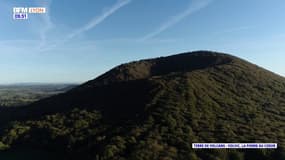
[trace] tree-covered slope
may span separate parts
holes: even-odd
[[[284,147],[285,143],[285,79],[248,62],[229,55],[211,52],[200,51],[171,56],[133,62],[119,66],[92,80],[66,93],[45,99],[28,106],[17,108],[10,108],[0,111],[1,119],[1,138],[0,147],[3,151],[0,156],[20,152],[25,148],[25,152],[41,151],[57,153],[60,157],[64,156],[69,159],[163,159],[240,160],[258,160],[262,159],[277,160],[285,159]],[[190,147],[193,142],[264,142],[278,143],[280,149],[274,150],[195,150]]]

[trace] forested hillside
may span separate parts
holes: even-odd
[[[1,122],[0,156],[7,158],[24,153],[32,158],[38,159],[38,152],[41,156],[54,154],[53,159],[121,159],[130,159],[145,160],[154,159],[169,160],[173,159],[206,160],[285,160],[285,79],[275,74],[239,58],[225,54],[205,51],[199,51],[170,56],[132,62],[118,66],[102,75],[67,92],[41,100],[30,105],[17,108],[5,108],[0,111]],[[193,150],[191,144],[196,142],[214,142],[218,143],[227,142],[243,142],[278,143],[278,150]]]

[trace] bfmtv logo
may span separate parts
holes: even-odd
[[[28,7],[30,8],[24,7],[14,7],[13,9],[13,13],[28,13],[33,14],[37,13],[41,14],[42,13],[46,13],[46,8],[44,7]]]
[[[28,19],[28,15],[27,11],[28,13],[28,8],[20,7],[14,7],[13,10],[13,19],[16,20],[24,20]]]
[[[28,7],[30,8],[26,7],[14,7],[13,10],[13,19],[22,20],[28,19],[28,14],[41,14],[46,13],[46,8],[44,7]]]

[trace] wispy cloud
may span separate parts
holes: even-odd
[[[144,41],[152,38],[176,24],[183,19],[192,14],[199,11],[200,10],[208,6],[213,0],[193,0],[190,4],[187,9],[174,16],[164,23],[157,29],[154,31],[146,35],[142,38],[141,37],[141,41]]]
[[[50,50],[56,47],[61,44],[63,44],[68,41],[75,37],[80,35],[87,31],[88,31],[95,28],[95,27],[101,23],[107,18],[113,14],[121,8],[125,6],[131,2],[133,0],[117,0],[117,2],[112,6],[102,12],[101,15],[97,16],[93,18],[87,23],[81,27],[73,31],[67,35],[64,39],[60,40],[53,44],[41,49],[41,51],[45,51]]]
[[[79,35],[91,29],[92,29],[105,20],[105,19],[113,14],[122,7],[130,3],[132,1],[130,0],[118,0],[117,3],[116,3],[107,10],[103,12],[100,16],[96,17],[95,17],[89,22],[82,27],[74,31],[67,36],[67,40]]]
[[[45,7],[47,11],[48,12],[42,15],[43,27],[40,27],[39,33],[41,41],[39,47],[40,48],[44,47],[45,45],[46,47],[47,39],[47,35],[49,31],[55,27],[55,24],[51,21],[50,12],[50,7],[52,3],[52,0],[48,0],[44,3],[43,7]]]

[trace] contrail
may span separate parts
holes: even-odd
[[[74,31],[67,36],[66,40],[68,40],[89,30],[95,27],[102,22],[108,17],[115,13],[118,10],[122,7],[130,3],[132,1],[130,0],[118,0],[116,4],[114,4],[111,8],[104,12],[99,16],[98,17],[94,17],[91,21],[82,27]]]
[[[194,0],[189,6],[187,9],[174,16],[160,26],[159,28],[152,32],[146,35],[142,38],[139,40],[144,41],[150,39],[156,36],[162,32],[166,30],[174,25],[186,17],[208,6],[213,0]]]
[[[94,28],[101,23],[107,18],[113,14],[121,8],[125,6],[131,2],[131,0],[118,0],[116,3],[107,10],[103,12],[102,13],[100,16],[97,16],[95,17],[86,24],[67,35],[64,39],[54,44],[53,44],[46,48],[40,50],[42,51],[46,51],[54,48],[60,44],[62,44],[79,35],[85,32]]]
[[[39,48],[41,48],[45,46],[46,46],[47,36],[48,31],[50,31],[54,26],[54,25],[51,20],[50,14],[49,12],[52,1],[53,0],[49,0],[49,2],[48,0],[44,7],[46,7],[47,11],[48,12],[44,14],[43,17],[43,21],[44,27],[42,27],[39,34],[40,34],[41,44],[40,42]]]

